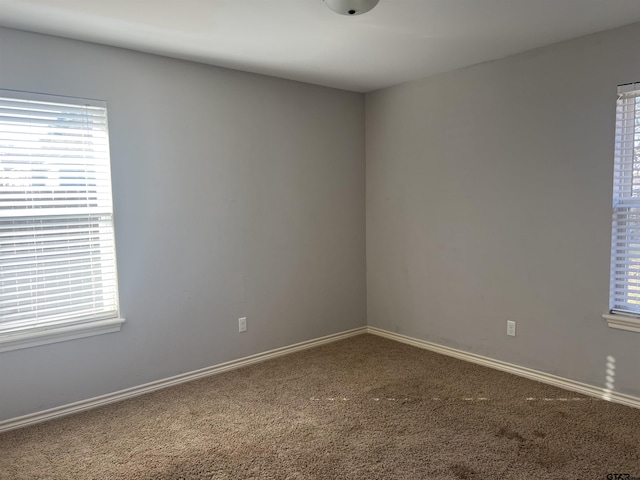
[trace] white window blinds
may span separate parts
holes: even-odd
[[[0,90],[0,335],[14,335],[118,317],[118,302],[106,105],[102,102],[19,93]]]
[[[610,299],[610,308],[612,312],[640,314],[640,83],[619,86],[616,119],[615,157],[613,195],[613,214]]]

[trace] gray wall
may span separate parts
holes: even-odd
[[[110,128],[116,236],[122,314],[128,319],[121,332],[0,354],[0,420],[96,396],[290,344],[366,325],[364,187],[364,97],[356,94],[117,49],[0,28],[0,88],[101,99],[108,101]],[[237,334],[237,317],[248,316],[248,333]]]
[[[366,96],[366,188],[368,321],[370,325],[604,387],[607,356],[615,357],[615,390],[640,395],[640,334],[610,329],[600,316],[608,310],[609,258],[616,85],[640,80],[640,25],[631,26],[380,91]],[[506,320],[517,321],[517,337],[506,337]]]

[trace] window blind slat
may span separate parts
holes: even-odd
[[[36,217],[40,218],[44,215],[54,217],[62,215],[66,213],[75,213],[79,215],[86,214],[100,215],[106,218],[111,216],[111,212],[102,207],[80,208],[49,207],[43,208],[38,206],[37,208],[27,209],[0,209],[0,218],[4,217],[9,218]]]
[[[60,271],[56,271],[47,270],[46,272],[39,270],[37,275],[33,275],[33,270],[29,270],[29,275],[20,275],[11,277],[11,281],[5,282],[5,285],[0,287],[0,292],[10,295],[16,295],[24,291],[31,291],[35,288],[44,292],[51,288],[58,288],[56,287],[48,287],[48,285],[62,285],[88,282],[97,276],[91,269],[87,269],[75,271]],[[27,277],[32,277],[28,286],[21,285],[17,284]],[[102,270],[100,274],[109,273],[113,273],[116,271],[112,269],[110,270]],[[13,285],[11,282],[17,282]]]
[[[40,326],[50,320],[58,320],[71,317],[80,316],[84,317],[89,313],[96,315],[102,315],[105,311],[104,305],[100,302],[87,302],[74,304],[70,301],[68,305],[60,306],[51,306],[47,305],[47,319],[43,318],[38,315],[42,310],[42,305],[37,309],[31,309],[27,312],[7,315],[3,315],[3,323],[11,323],[17,321],[33,319],[34,323]]]
[[[66,245],[66,242],[70,241],[74,241],[88,237],[93,238],[99,237],[105,240],[110,236],[110,233],[95,233],[90,230],[86,230],[79,233],[71,232],[66,235],[52,235],[50,234],[42,235],[38,248],[49,248],[56,245]],[[33,239],[28,237],[18,237],[12,239],[11,244],[12,246],[4,246],[0,247],[0,252],[5,251],[13,251],[14,249],[33,249]]]
[[[3,333],[7,334],[20,333],[27,331],[36,332],[60,326],[64,327],[70,325],[65,312],[56,315],[52,315],[47,322],[35,322],[31,319],[23,320],[15,320],[11,322],[3,323]],[[112,318],[118,315],[118,311],[109,311],[102,314],[96,314],[93,310],[89,309],[90,310],[78,311],[74,325]]]
[[[97,285],[101,289],[102,282],[96,282],[80,286],[76,285],[65,288],[59,288],[57,292],[51,289],[47,292],[38,290],[37,294],[30,297],[23,295],[15,295],[11,299],[8,295],[5,300],[0,301],[0,316],[9,312],[31,308],[45,302],[50,306],[58,304],[66,304],[72,301],[75,303],[82,301],[91,303],[95,303],[96,296],[94,292]],[[103,288],[101,291],[103,300],[112,296],[114,292],[113,288]]]
[[[64,266],[55,260],[48,263],[35,262],[28,265],[21,265],[12,269],[12,275],[6,277],[7,285],[13,285],[8,281],[19,281],[34,276],[34,271],[36,278],[54,278],[54,276],[67,275],[77,275],[86,270],[91,271],[90,266],[94,263],[85,259],[81,259],[74,261],[68,261]],[[102,272],[111,273],[115,273],[115,268],[105,268]],[[30,285],[39,282],[34,280],[26,285]],[[113,253],[110,259],[114,259]],[[71,269],[73,266],[74,270]]]

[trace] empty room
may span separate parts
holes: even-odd
[[[629,479],[640,478],[640,1],[634,0],[124,0],[0,0],[0,480],[31,479]]]

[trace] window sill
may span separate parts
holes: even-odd
[[[39,331],[0,336],[0,352],[4,352],[8,351],[53,343],[86,337],[116,332],[120,330],[122,325],[126,320],[123,318],[110,319],[84,323],[68,326],[61,326]]]
[[[617,314],[604,314],[602,318],[606,319],[609,327],[623,330],[636,332],[640,332],[640,318],[633,316],[629,315]]]

